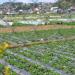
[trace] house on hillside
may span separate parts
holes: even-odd
[[[58,8],[59,7],[51,7],[50,11],[54,13],[56,13]]]
[[[51,7],[50,11],[53,13],[63,13],[64,12],[63,9],[62,9],[58,7]]]
[[[75,12],[75,6],[71,6],[68,10],[68,12]]]
[[[0,7],[0,14],[3,14],[3,9],[4,8]]]
[[[4,11],[0,10],[0,14],[3,14],[3,12]]]
[[[33,12],[39,14],[40,13],[39,10],[40,12],[39,8],[35,8],[34,7]]]

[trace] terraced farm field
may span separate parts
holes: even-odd
[[[75,37],[74,39],[75,35],[75,29],[73,28],[69,29],[63,29],[47,30],[31,31],[32,32],[28,31],[24,32],[6,33],[0,33],[0,40],[1,44],[3,42],[8,42],[14,44],[14,45],[26,43],[24,44],[30,44],[30,46],[26,47],[28,46],[15,48],[10,48],[6,49],[6,51],[4,55],[4,58],[2,60],[7,63],[11,66],[12,71],[16,72],[17,74],[11,74],[14,75],[20,75],[18,74],[22,75],[75,75]],[[35,42],[37,42],[41,41],[42,42],[46,40],[51,42],[49,42],[41,44],[35,44]],[[64,40],[62,40],[69,37],[73,37],[73,39],[67,40],[68,39]],[[34,43],[34,45],[31,44]],[[1,65],[0,67],[1,69]],[[13,69],[14,67],[14,71]]]

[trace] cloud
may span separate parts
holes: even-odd
[[[28,3],[37,2],[55,2],[57,0],[12,0],[11,1],[20,2]],[[0,1],[0,3],[7,2],[11,0],[1,0]]]
[[[26,3],[37,2],[55,2],[57,0],[15,0],[17,1]]]
[[[31,0],[15,0],[18,2],[30,3],[33,1]]]
[[[57,0],[39,0],[41,3],[41,1],[44,2],[55,2]]]

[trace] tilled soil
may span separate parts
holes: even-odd
[[[43,30],[56,29],[68,29],[75,28],[75,26],[71,26],[61,25],[44,25],[40,26],[23,26],[11,27],[4,28],[0,28],[0,33],[4,33],[13,32],[19,32],[30,31],[39,30]]]

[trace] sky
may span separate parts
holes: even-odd
[[[52,2],[52,3],[56,1],[57,0],[11,0],[12,1],[19,2],[30,3],[33,1],[44,2]],[[0,4],[4,2],[6,2],[11,1],[9,0],[0,0]]]

